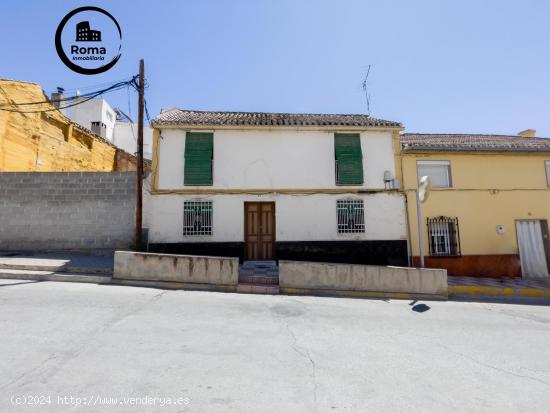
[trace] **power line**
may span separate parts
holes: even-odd
[[[78,91],[95,89],[117,83],[131,80],[131,78],[122,78],[124,79],[120,79],[108,82],[99,83],[97,84],[80,87],[70,88],[63,88],[64,92],[70,92],[74,91],[74,92]]]
[[[0,104],[0,110],[8,111],[12,112],[29,113],[45,112],[68,108],[83,103],[100,95],[123,88],[135,81],[135,76],[133,78],[127,81],[118,82],[107,88],[97,91],[87,93],[82,95],[69,97],[57,100],[55,102],[71,102],[77,99],[77,103],[62,107],[49,109],[28,111],[23,111],[12,109],[5,109],[2,107],[24,106],[35,105],[52,104],[51,100],[40,101]]]

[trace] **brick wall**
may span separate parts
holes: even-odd
[[[127,248],[133,244],[135,216],[135,172],[52,172],[48,173],[26,172],[0,172],[0,250],[104,249]]]

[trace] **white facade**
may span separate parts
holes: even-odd
[[[137,152],[137,125],[130,122],[118,121],[115,123],[112,143],[116,146],[124,150],[129,153],[134,154]],[[152,138],[153,130],[148,126],[144,125],[143,132],[143,151],[145,159],[152,159]]]
[[[110,141],[112,141],[116,118],[116,113],[107,102],[106,100],[97,98],[99,99],[91,99],[71,107],[70,119],[88,129],[92,130],[92,122],[101,122],[106,125],[106,134],[105,138]],[[85,100],[85,97],[80,99]]]
[[[220,129],[205,131],[213,133],[213,186],[184,186],[184,161],[186,129],[161,129],[158,150],[157,190],[172,190],[173,194],[152,195],[149,234],[149,243],[222,242],[244,242],[244,202],[275,201],[276,242],[293,241],[407,240],[407,230],[404,198],[401,192],[394,190],[384,190],[384,175],[387,170],[394,178],[396,169],[391,131],[359,131],[363,160],[364,184],[359,186],[336,186],[335,171],[334,130],[265,129]],[[190,200],[213,201],[212,235],[183,236],[183,202]],[[336,202],[343,199],[361,199],[364,203],[365,233],[338,234]],[[229,190],[266,191],[265,195],[241,193],[230,195]],[[205,189],[221,192],[210,194],[200,193]],[[198,192],[181,194],[180,190]],[[350,193],[359,189],[364,193]]]
[[[245,189],[288,189],[343,188],[336,185],[334,161],[334,131],[284,130],[250,130],[215,130],[214,135],[213,188],[228,189],[240,188]],[[384,173],[387,169],[394,175],[395,169],[391,132],[363,131],[361,135],[361,146],[363,154],[364,184],[361,189],[384,189]],[[159,189],[190,189],[183,184],[185,140],[186,130],[166,129],[161,132],[159,155]]]
[[[354,195],[327,194],[307,195],[213,195],[209,196],[177,195],[168,195],[152,196],[151,203],[152,212],[149,216],[149,243],[214,242],[244,242],[244,202],[260,202],[275,201],[276,241],[334,241],[357,240],[406,240],[407,231],[405,217],[404,201],[401,193],[378,193]],[[213,201],[213,226],[212,235],[183,236],[183,202],[189,200]],[[337,224],[336,201],[340,199],[363,199],[365,210],[365,233],[356,234],[338,234]]]

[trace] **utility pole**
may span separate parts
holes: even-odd
[[[144,103],[144,60],[141,58],[139,66],[138,102],[138,117],[137,158],[136,181],[136,192],[135,237],[135,250],[141,251],[142,247],[142,193],[143,171],[143,125]]]

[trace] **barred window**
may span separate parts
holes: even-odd
[[[430,256],[460,256],[460,243],[459,236],[458,219],[440,216],[435,218],[428,218],[427,220],[429,240]]]
[[[363,200],[337,200],[337,227],[338,233],[364,233],[365,231],[364,213]]]
[[[184,218],[183,235],[191,236],[194,235],[212,235],[212,201],[184,201]]]

